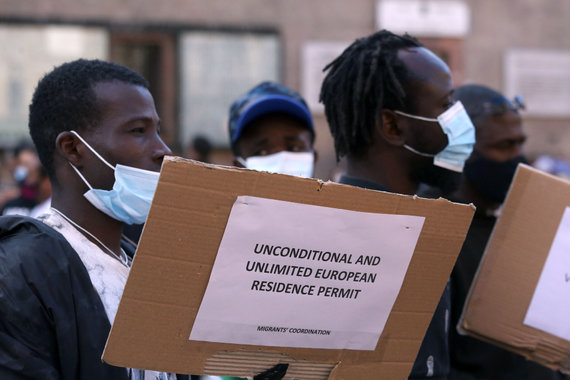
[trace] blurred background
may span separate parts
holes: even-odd
[[[399,33],[409,32],[442,57],[451,67],[456,85],[474,83],[490,86],[510,96],[522,95],[527,107],[523,114],[528,135],[527,154],[530,160],[546,155],[552,164],[570,160],[570,0],[199,0],[0,0],[0,182],[12,181],[8,163],[14,147],[27,135],[27,111],[35,85],[41,76],[55,65],[81,57],[105,59],[126,65],[142,73],[149,81],[163,124],[163,137],[176,154],[189,156],[193,139],[202,135],[211,145],[211,162],[231,164],[227,127],[228,108],[234,99],[262,80],[276,80],[298,91],[307,99],[315,119],[317,131],[316,147],[320,153],[314,176],[329,180],[337,165],[330,135],[318,96],[325,66],[355,39],[383,28]]]

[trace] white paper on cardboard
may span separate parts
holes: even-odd
[[[524,324],[533,327],[564,339],[570,341],[570,327],[568,323],[570,311],[570,207],[567,207],[564,212],[540,277],[524,320]]]
[[[190,334],[190,340],[271,346],[336,349],[374,350],[398,294],[422,228],[425,218],[417,216],[369,213],[246,196],[239,196],[233,205],[203,299]]]

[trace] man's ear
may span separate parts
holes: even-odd
[[[79,167],[82,156],[81,151],[83,150],[78,148],[79,145],[83,145],[81,141],[72,133],[68,131],[59,133],[56,139],[56,152],[60,155],[66,160],[74,165],[74,166]]]
[[[391,110],[383,109],[380,113],[380,117],[377,119],[376,126],[377,133],[390,145],[401,146],[405,143],[405,139],[403,131],[401,124],[401,119],[396,113]]]

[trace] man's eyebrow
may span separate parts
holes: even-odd
[[[254,141],[254,147],[257,147],[268,142],[270,140],[266,137],[265,137],[263,138],[262,138],[258,140]]]
[[[139,121],[150,122],[154,122],[154,120],[152,117],[148,116],[141,115],[139,116],[134,116],[126,120],[123,124],[127,124]],[[159,117],[158,122],[159,127],[161,125],[161,121]]]
[[[284,136],[284,139],[287,141],[296,141],[301,140],[300,135],[299,137],[296,133],[295,135],[290,135]]]

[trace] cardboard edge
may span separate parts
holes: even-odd
[[[403,195],[385,192],[380,192],[394,196],[404,197],[413,200],[428,200],[436,204],[447,205],[455,204],[462,207],[461,215],[469,214],[471,218],[475,209],[473,204],[468,205],[463,203],[455,203],[443,198],[435,199],[428,199],[420,197],[416,195]],[[172,157],[166,157],[166,161],[174,163],[186,163],[191,162],[197,166],[209,169],[218,169],[222,167],[226,170],[233,172],[242,172],[247,169],[234,167],[208,164],[179,157],[170,156]],[[341,368],[343,364],[349,364],[350,361],[342,361],[321,362],[317,364],[325,364],[332,367],[328,379],[337,379],[346,378],[346,369]],[[303,178],[295,177],[295,178],[317,185],[317,191],[325,190],[329,186],[354,188],[354,186],[346,185],[328,181],[323,181],[316,179]],[[278,175],[274,174],[254,171],[253,174],[267,176]],[[306,362],[301,358],[296,358],[297,362]],[[358,189],[364,191],[377,191],[372,189]],[[465,225],[465,231],[467,231],[469,225]],[[260,349],[260,353],[266,351]],[[315,363],[313,361],[306,363]],[[358,369],[363,371],[363,368]],[[420,347],[418,344],[418,351]],[[268,369],[264,367],[263,370]]]
[[[469,322],[466,318],[474,291],[474,285],[482,270],[487,257],[489,244],[493,239],[496,232],[496,224],[489,238],[479,264],[468,293],[459,319],[455,328],[459,334],[469,336],[499,347],[516,353],[530,360],[535,360],[534,353],[542,340],[538,340],[532,348],[526,348],[506,343],[476,332],[469,327]],[[520,163],[518,166],[513,179],[509,188],[509,194],[514,187],[515,179],[518,175],[522,177],[520,186],[527,186],[529,178],[534,174],[539,173],[548,177],[552,180],[567,185],[568,181],[556,176],[544,172],[525,164]],[[540,364],[557,371],[570,376],[570,353],[567,353],[565,362],[550,363],[543,360],[538,361]],[[518,198],[508,200],[510,202],[520,202]]]
[[[494,228],[486,244],[484,252],[481,258],[477,269],[474,276],[466,298],[462,309],[460,317],[456,326],[457,331],[461,334],[474,336],[468,329],[463,327],[467,322],[465,318],[467,314],[467,310],[469,309],[474,290],[474,286],[481,272],[485,262],[488,255],[488,250],[489,244],[493,239],[496,232],[496,228]],[[509,194],[513,188],[516,176],[521,175],[525,177],[525,186],[528,179],[529,173],[525,173],[525,169],[530,167],[526,165],[522,164],[518,166],[510,186],[507,195],[507,199]],[[498,222],[498,218],[495,225],[496,226]]]
[[[222,350],[215,353],[206,359],[203,368],[201,372],[205,374],[232,373],[241,373],[241,376],[253,377],[257,374],[270,369],[279,364],[289,364],[284,378],[303,378],[320,379],[324,380],[329,379],[332,372],[341,362],[319,362],[302,360],[296,359],[281,352],[268,350],[255,350],[239,349],[237,350]]]

